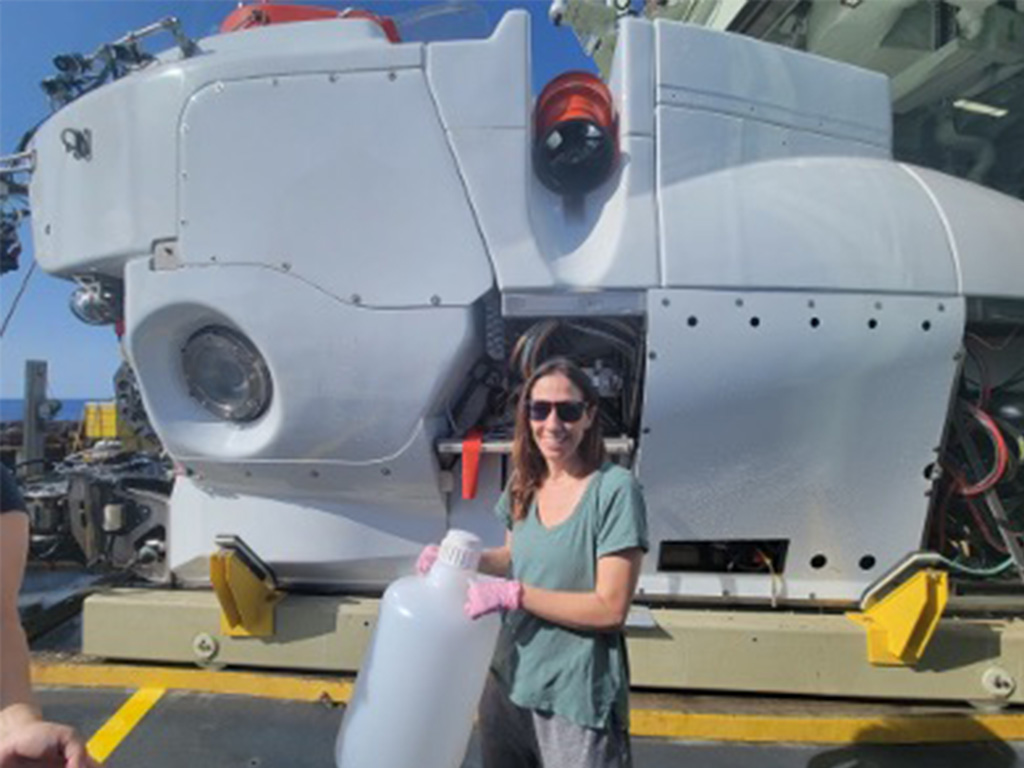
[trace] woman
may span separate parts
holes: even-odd
[[[550,768],[626,768],[631,764],[628,734],[628,669],[622,630],[636,585],[647,540],[645,510],[639,487],[631,473],[606,461],[598,414],[598,395],[587,376],[569,360],[555,359],[540,366],[524,387],[524,395],[517,408],[510,483],[495,509],[507,527],[505,545],[484,552],[479,569],[493,575],[512,576],[471,586],[466,609],[473,619],[496,610],[505,611],[502,633],[479,711],[484,768],[543,766]],[[428,547],[417,566],[427,571],[435,553]]]

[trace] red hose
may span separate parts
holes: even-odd
[[[969,405],[968,409],[970,413],[982,426],[989,436],[995,449],[996,457],[995,467],[986,477],[972,485],[967,485],[965,480],[960,480],[959,492],[962,496],[969,497],[980,495],[994,487],[1001,479],[1006,470],[1008,462],[1008,448],[1000,430],[991,417],[977,406]]]

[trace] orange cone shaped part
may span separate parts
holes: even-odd
[[[617,119],[611,94],[606,85],[596,76],[588,72],[574,71],[559,75],[546,86],[537,100],[534,128],[535,143],[534,150],[535,169],[542,182],[554,191],[566,194],[584,194],[602,183],[609,176],[617,161],[619,151],[618,142]]]

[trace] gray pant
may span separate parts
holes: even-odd
[[[614,726],[607,730],[596,730],[579,725],[557,715],[542,713],[520,707],[511,702],[492,673],[488,679],[481,702],[479,713],[483,768],[631,768],[629,737],[625,729]]]

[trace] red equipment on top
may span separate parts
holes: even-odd
[[[341,11],[335,9],[315,6],[282,4],[264,2],[241,6],[231,13],[223,22],[220,29],[221,34],[274,24],[331,19],[359,19],[373,21],[384,31],[389,41],[393,43],[402,42],[397,27],[391,18],[379,16],[369,11],[358,9],[348,9]]]

